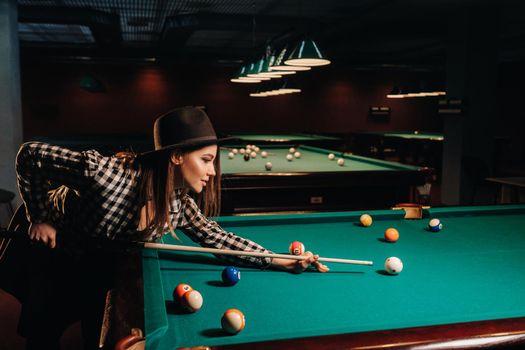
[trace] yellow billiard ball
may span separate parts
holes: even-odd
[[[362,214],[360,218],[360,222],[362,226],[367,227],[371,225],[373,221],[371,216],[367,214]]]

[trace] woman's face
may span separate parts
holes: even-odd
[[[179,165],[184,182],[184,186],[192,190],[197,193],[200,193],[207,184],[211,177],[216,175],[214,163],[217,152],[217,145],[212,145],[178,156],[173,154],[171,158],[174,163]]]

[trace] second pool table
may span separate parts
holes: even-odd
[[[259,156],[246,162],[241,154],[237,154],[233,159],[229,159],[228,154],[236,146],[222,147],[220,151],[222,179],[222,214],[231,214],[261,212],[351,210],[366,208],[388,208],[398,203],[410,200],[411,191],[415,186],[424,184],[429,173],[428,168],[407,165],[332,151],[327,149],[308,146],[295,147],[301,153],[301,157],[292,161],[286,159],[290,145],[266,145],[261,148],[269,154],[266,159]],[[343,166],[339,166],[336,160],[328,160],[329,153],[335,153],[336,159],[343,158],[345,162]],[[273,164],[272,170],[266,170],[264,164],[269,161]]]
[[[343,142],[341,138],[330,136],[311,134],[301,133],[279,134],[275,134],[269,133],[265,134],[259,133],[233,133],[228,136],[235,138],[239,143],[248,144],[264,145],[273,144],[283,144],[306,145],[333,148],[337,148],[341,146]]]
[[[523,229],[525,225],[525,205],[505,206],[432,208],[425,212],[425,220],[405,220],[401,211],[371,211],[375,222],[369,228],[358,225],[361,212],[327,213],[218,218],[225,229],[254,240],[275,252],[285,252],[291,240],[300,240],[310,249],[323,256],[375,261],[373,266],[330,264],[331,271],[326,273],[308,272],[298,275],[278,271],[241,268],[242,278],[236,286],[228,287],[221,282],[221,272],[224,267],[217,258],[191,253],[160,252],[151,250],[143,252],[145,332],[148,350],[160,350],[208,346],[212,349],[290,349],[294,348],[339,349],[359,348],[364,349],[404,348],[417,349],[460,349],[507,345],[525,346],[525,276],[523,272],[525,252]],[[204,300],[203,308],[193,314],[176,311],[172,292],[177,283],[187,283],[202,293]],[[221,330],[220,317],[227,308],[238,308],[246,315],[246,328],[240,333],[231,337]],[[386,275],[382,264],[389,256],[396,256],[403,260],[404,268],[400,275]],[[383,233],[387,227],[396,227],[401,234],[398,243],[388,243],[383,240]],[[445,226],[440,233],[429,232],[426,228],[429,217],[439,217]],[[183,244],[193,244],[181,233]],[[166,243],[176,243],[170,237],[166,237]]]

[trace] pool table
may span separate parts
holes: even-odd
[[[384,137],[393,138],[418,140],[431,141],[444,141],[444,136],[440,133],[430,133],[414,131],[415,132],[388,132],[383,134]]]
[[[396,159],[403,163],[410,164],[414,164],[431,167],[439,171],[441,168],[442,146],[443,148],[444,135],[440,133],[414,131],[410,132],[368,132],[358,133],[353,135],[355,148],[355,152],[362,155],[376,157],[383,159]]]
[[[241,268],[241,281],[230,288],[221,282],[221,272],[224,267],[219,260],[211,256],[190,253],[143,250],[145,332],[147,349],[159,350],[208,346],[212,349],[280,349],[305,348],[328,349],[358,348],[375,349],[404,347],[414,349],[444,349],[519,344],[525,347],[525,275],[523,271],[525,252],[523,229],[525,225],[525,205],[505,206],[431,208],[425,211],[422,220],[406,220],[401,210],[369,211],[374,219],[372,226],[364,228],[358,224],[361,212],[342,212],[284,215],[221,217],[218,221],[226,229],[254,240],[275,252],[286,252],[291,241],[300,239],[306,247],[325,257],[337,257],[375,261],[373,266],[330,264],[331,271],[323,274],[311,271],[296,275],[280,271]],[[178,283],[188,283],[205,297],[203,307],[195,313],[178,312],[171,292]],[[220,329],[221,314],[228,308],[237,308],[246,315],[246,328],[237,335],[227,335]],[[382,264],[389,256],[396,256],[403,260],[404,268],[400,275],[387,275]],[[387,243],[382,236],[387,227],[396,227],[401,234],[397,243]],[[444,226],[441,232],[429,232],[426,227],[430,217],[439,217]],[[181,233],[183,244],[194,245]],[[166,236],[165,242],[174,243],[170,236]]]
[[[343,141],[341,138],[337,137],[313,134],[300,133],[280,134],[273,134],[269,133],[265,134],[245,133],[232,133],[227,136],[234,137],[236,141],[243,144],[255,144],[259,146],[261,145],[274,144],[291,144],[300,145],[298,144],[331,148],[336,148],[342,145]]]
[[[309,146],[296,147],[301,153],[301,157],[292,161],[285,159],[291,145],[267,145],[260,148],[269,154],[267,158],[261,158],[260,154],[254,159],[245,161],[240,153],[230,159],[227,154],[236,146],[220,147],[222,182],[222,211],[223,215],[259,212],[347,210],[367,208],[387,208],[397,203],[408,201],[414,187],[425,183],[429,169],[336,152],[327,149]],[[333,152],[338,158],[344,158],[345,162],[343,166],[339,166],[336,160],[328,160],[328,154]],[[266,170],[264,164],[269,161],[273,164],[272,170]]]

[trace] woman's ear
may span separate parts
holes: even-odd
[[[176,165],[179,165],[183,163],[183,159],[182,155],[178,154],[175,152],[173,152],[170,158],[172,163]]]

